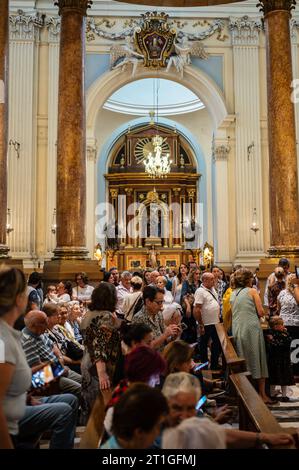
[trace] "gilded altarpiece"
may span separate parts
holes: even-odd
[[[105,176],[108,188],[109,201],[114,208],[116,227],[114,238],[107,241],[106,259],[107,269],[115,265],[122,269],[137,270],[161,265],[176,268],[183,262],[194,260],[199,262],[200,246],[190,246],[185,227],[195,216],[195,204],[197,200],[198,183],[200,176],[197,172],[195,163],[196,158],[187,142],[176,130],[150,124],[130,130],[116,142],[110,156],[109,170]],[[171,170],[167,177],[153,179],[145,173],[144,159],[152,149],[152,138],[158,133],[163,139],[162,154],[168,154],[171,161]]]

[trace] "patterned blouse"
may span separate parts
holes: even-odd
[[[83,337],[83,343],[89,354],[91,363],[94,364],[99,361],[115,365],[119,357],[120,351],[120,337],[118,329],[118,323],[109,311],[88,311],[81,323],[81,330]]]
[[[286,289],[285,289],[280,292],[277,298],[281,306],[280,315],[284,322],[285,326],[299,326],[299,306],[296,301],[293,295]]]

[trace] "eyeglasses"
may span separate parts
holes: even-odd
[[[163,300],[159,301],[155,300],[152,301],[159,305],[161,305],[165,302]]]

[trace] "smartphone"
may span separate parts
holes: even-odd
[[[207,400],[207,396],[205,395],[201,397],[198,401],[195,408],[196,408],[197,411],[200,410]]]
[[[50,365],[48,365],[43,368],[32,375],[32,387],[37,388],[41,387],[50,382],[54,379],[54,377],[52,369]]]
[[[59,361],[55,361],[52,365],[52,370],[54,378],[60,377],[64,373],[65,369],[64,368],[60,363]]]
[[[299,267],[295,266],[295,270],[296,278],[299,279]]]
[[[193,372],[197,372],[207,366],[208,366],[209,362],[207,360],[207,362],[200,364],[197,365],[193,370]]]

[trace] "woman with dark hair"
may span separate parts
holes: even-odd
[[[160,353],[147,346],[138,346],[131,351],[126,357],[125,362],[125,378],[121,380],[113,392],[112,397],[107,406],[107,410],[104,424],[107,432],[110,433],[113,412],[113,408],[125,392],[133,383],[140,382],[146,383],[148,385],[154,387],[160,383],[160,376],[165,371],[166,363],[160,354]]]
[[[110,272],[104,272],[103,282],[107,282],[113,284],[114,286],[114,277],[112,273],[112,272],[108,271]]]
[[[70,302],[72,298],[72,282],[70,281],[61,281],[57,286],[57,296],[59,305],[61,303],[63,303]]]
[[[112,425],[113,436],[100,448],[107,449],[145,449],[151,446],[160,433],[160,428],[165,415],[168,413],[168,407],[166,399],[159,390],[151,388],[144,384],[134,384],[120,399],[115,408]]]
[[[200,287],[201,283],[200,278],[201,272],[199,268],[194,268],[189,271],[187,279],[183,283],[181,293],[181,297],[180,302],[183,308],[183,317],[182,321],[189,327],[184,330],[182,334],[181,339],[189,343],[193,343],[197,341],[197,326],[196,321],[193,315],[194,297],[196,290]]]
[[[121,353],[119,328],[121,323],[116,316],[115,311],[117,300],[115,285],[103,281],[99,286],[94,289],[91,299],[91,303],[87,312],[81,323],[81,330],[83,338],[83,343],[85,348],[81,366],[82,380],[82,417],[84,421],[87,420],[95,400],[100,392],[105,396],[113,383],[115,368]]]
[[[94,287],[90,285],[88,285],[88,277],[86,273],[84,272],[80,272],[75,274],[75,279],[77,286],[73,288],[72,289],[72,296],[73,300],[77,300],[80,302],[85,302],[85,303],[90,301],[92,293],[94,289]]]
[[[266,404],[273,404],[274,402],[266,395],[265,388],[265,380],[268,376],[268,372],[264,337],[259,318],[264,316],[264,312],[261,300],[257,291],[252,288],[253,274],[249,269],[241,268],[234,273],[234,285],[235,289],[231,295],[230,301],[232,306],[232,332],[238,355],[246,359],[247,368],[253,379],[257,380],[259,394]]]
[[[151,275],[152,269],[146,269],[143,274],[143,279],[145,287],[146,286],[150,284],[151,284]]]
[[[0,363],[0,430],[0,449],[13,448],[12,438],[10,437],[18,434],[18,421],[22,418],[25,413],[26,399],[26,393],[30,386],[31,382],[31,370],[28,365],[26,359],[20,340],[20,333],[13,329],[15,322],[26,309],[28,295],[25,277],[21,270],[14,269],[0,270],[0,335],[1,339],[0,350],[2,357]]]
[[[172,294],[174,298],[174,302],[179,303],[180,303],[183,284],[186,279],[187,281],[189,270],[188,266],[184,263],[180,263],[182,264],[179,267],[179,271],[177,275],[173,280],[172,287]]]
[[[135,347],[143,345],[150,346],[153,340],[152,330],[150,326],[142,323],[132,324],[128,324],[124,322],[121,326],[120,332],[121,336],[122,343],[122,347],[124,354],[129,354]]]

